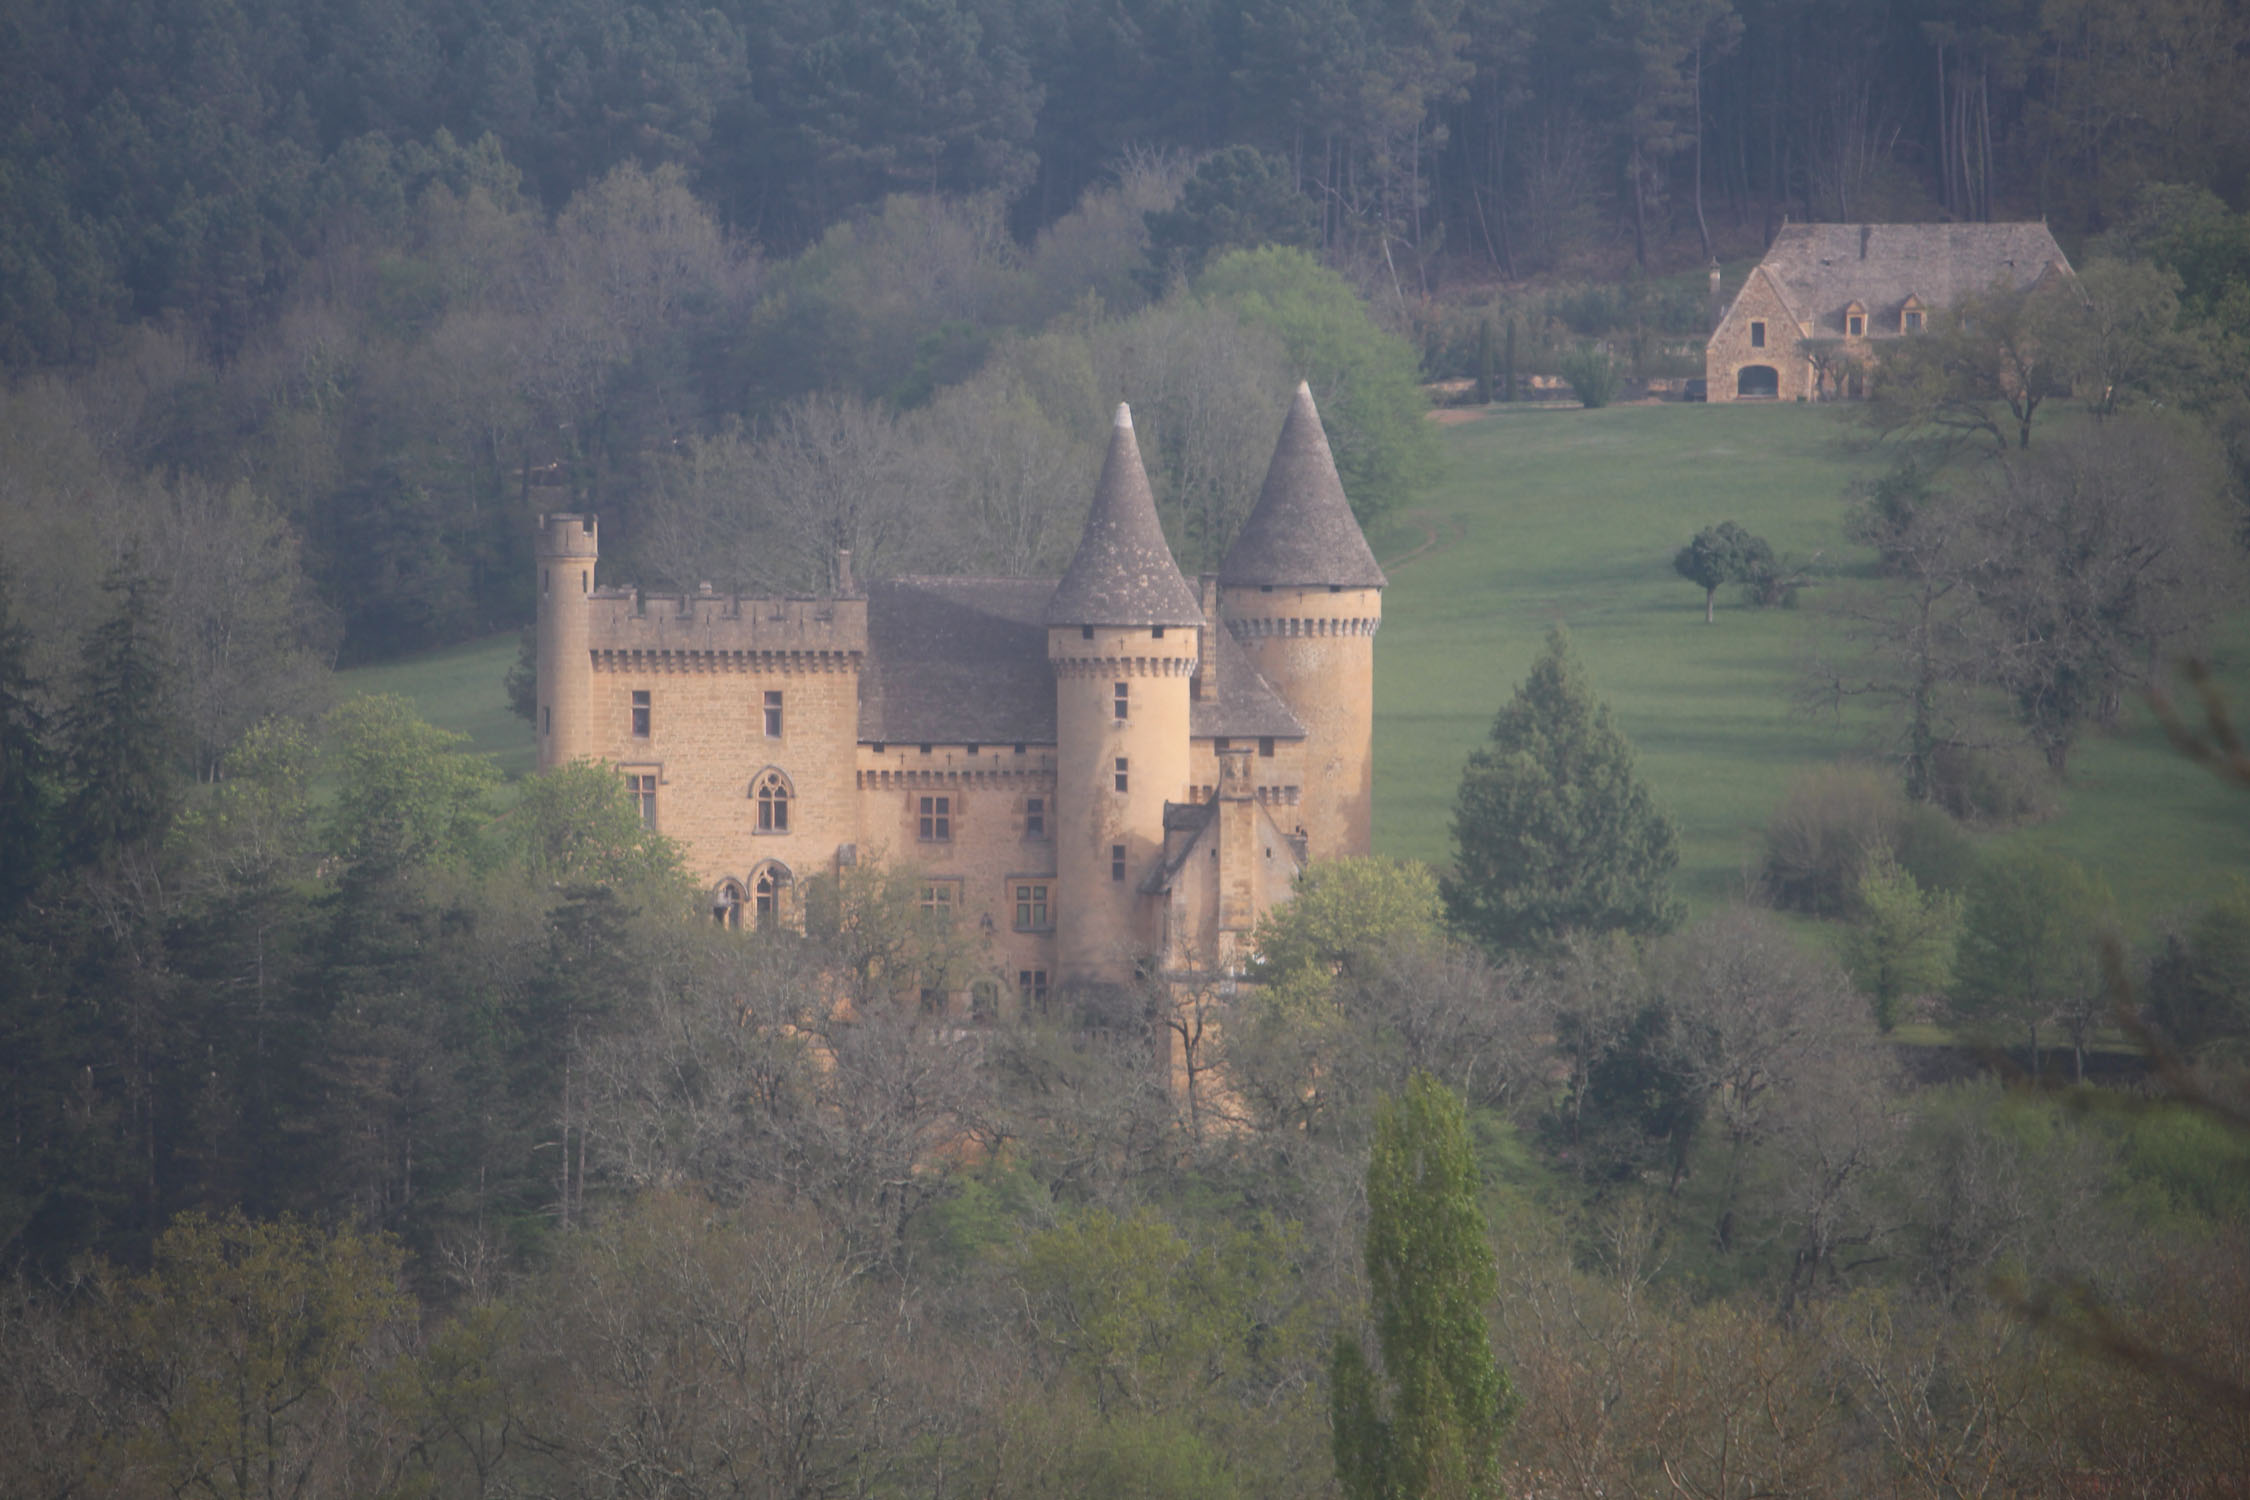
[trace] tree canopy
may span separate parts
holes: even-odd
[[[1674,827],[1637,775],[1633,750],[1591,689],[1562,629],[1556,627],[1529,676],[1495,718],[1488,744],[1471,753],[1458,791],[1453,822],[1455,865],[1441,886],[1448,916],[1455,929],[1495,954],[1550,946],[1572,933],[1662,932],[1676,923],[1681,909],[1668,884],[1678,857]]]

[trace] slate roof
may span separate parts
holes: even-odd
[[[1246,650],[1222,627],[1205,635],[1207,644],[1215,640],[1218,690],[1190,703],[1190,738],[1302,738],[1307,733],[1302,723],[1255,666]]]
[[[1932,308],[1952,305],[2003,280],[2019,291],[2039,279],[2051,265],[2069,274],[2069,261],[2043,222],[1984,224],[1791,224],[1781,227],[1762,264],[1800,318],[1813,323],[1816,335],[1842,335],[1846,305],[1858,300],[1868,315],[1871,332],[1896,333],[1897,314],[1910,294]]]
[[[858,736],[861,742],[965,744],[1056,744],[1056,692],[1047,654],[1046,615],[1056,584],[1046,579],[910,577],[868,583],[868,653],[862,670]],[[1205,636],[1216,645],[1220,691],[1191,706],[1191,737],[1302,738],[1305,727],[1224,629]]]
[[[867,583],[869,644],[861,678],[859,737],[863,743],[1056,743],[1056,695],[1047,655],[1046,607],[1055,588],[1052,579],[910,577]]]
[[[1203,623],[1196,595],[1181,575],[1163,534],[1134,436],[1129,407],[1119,405],[1103,468],[1077,551],[1054,591],[1046,615],[1047,623],[1122,626],[1185,626]]]
[[[1218,569],[1221,586],[1306,586],[1383,587],[1387,583],[1350,508],[1308,384],[1301,381],[1288,413],[1257,503]]]

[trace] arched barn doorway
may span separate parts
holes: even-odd
[[[1774,367],[1763,365],[1751,365],[1738,369],[1736,394],[1738,399],[1776,399],[1778,395],[1778,373]]]

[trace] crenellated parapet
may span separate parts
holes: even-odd
[[[631,589],[599,589],[588,599],[589,643],[598,663],[624,658],[660,667],[667,662],[704,661],[710,669],[767,670],[794,662],[816,670],[855,666],[867,652],[867,606],[865,598],[749,598],[727,595],[644,594]]]

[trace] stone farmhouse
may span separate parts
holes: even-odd
[[[1951,224],[1863,224],[1785,223],[1765,256],[1718,318],[1706,350],[1706,388],[1708,400],[1811,400],[1864,394],[1864,373],[1885,342],[1921,332],[1938,310],[1998,285],[2023,291],[2051,277],[2073,275],[2066,257],[2043,223]],[[1719,271],[1712,270],[1714,302],[1719,294]]]
[[[1299,386],[1254,511],[1216,573],[1189,583],[1165,543],[1127,408],[1120,406],[1078,550],[1061,579],[904,577],[854,586],[846,562],[834,596],[774,598],[647,594],[598,582],[598,528],[593,515],[543,515],[538,534],[538,753],[542,769],[586,757],[617,767],[647,822],[681,841],[720,924],[793,921],[801,881],[873,859],[913,868],[923,907],[947,915],[975,955],[957,988],[922,994],[925,1009],[962,1020],[999,1018],[1044,1002],[1051,987],[1237,973],[1258,917],[1287,896],[1306,861],[1368,852],[1372,786],[1372,648],[1385,580],[1351,512],[1309,389]]]

